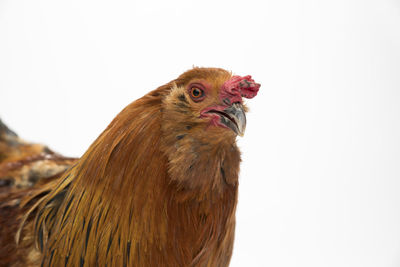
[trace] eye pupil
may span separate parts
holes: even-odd
[[[196,87],[193,91],[193,95],[196,96],[200,95],[200,93],[198,89]]]
[[[195,97],[200,97],[202,95],[202,91],[198,88],[193,88],[192,91],[192,95]]]

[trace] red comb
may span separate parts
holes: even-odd
[[[255,97],[259,91],[260,85],[253,80],[250,75],[248,75],[243,77],[239,76],[234,76],[229,80],[224,83],[222,87],[222,93],[221,97],[231,96],[228,98],[235,98],[230,100],[237,101],[241,102],[241,97],[250,98],[248,99]],[[239,100],[240,97],[240,101]]]

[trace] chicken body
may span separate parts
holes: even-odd
[[[256,95],[259,87],[250,77],[233,76],[225,70],[210,68],[194,68],[171,82],[153,91],[129,105],[117,116],[80,159],[64,172],[40,185],[36,185],[9,215],[9,228],[16,236],[19,246],[11,246],[20,257],[13,266],[116,266],[228,266],[233,248],[240,154],[236,144],[236,135],[243,135],[245,120],[242,97],[252,98]],[[18,193],[12,192],[7,197],[9,202]],[[1,238],[0,248],[7,244]]]

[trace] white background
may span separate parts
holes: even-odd
[[[162,1],[14,0],[0,0],[0,118],[25,139],[46,144],[63,155],[80,156],[113,118],[124,106],[153,89],[173,79],[193,65],[222,67],[241,75],[251,74],[262,86],[257,97],[248,102],[250,110],[246,135],[239,142],[243,156],[235,248],[231,266],[316,266],[384,267],[400,265],[400,2],[393,0],[376,0],[296,1],[292,0],[248,1]]]

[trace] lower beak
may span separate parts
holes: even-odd
[[[229,107],[223,110],[223,113],[221,117],[221,122],[229,128],[233,130],[237,135],[242,136],[244,135],[246,124],[246,118],[245,113],[243,107],[241,103],[234,103]]]

